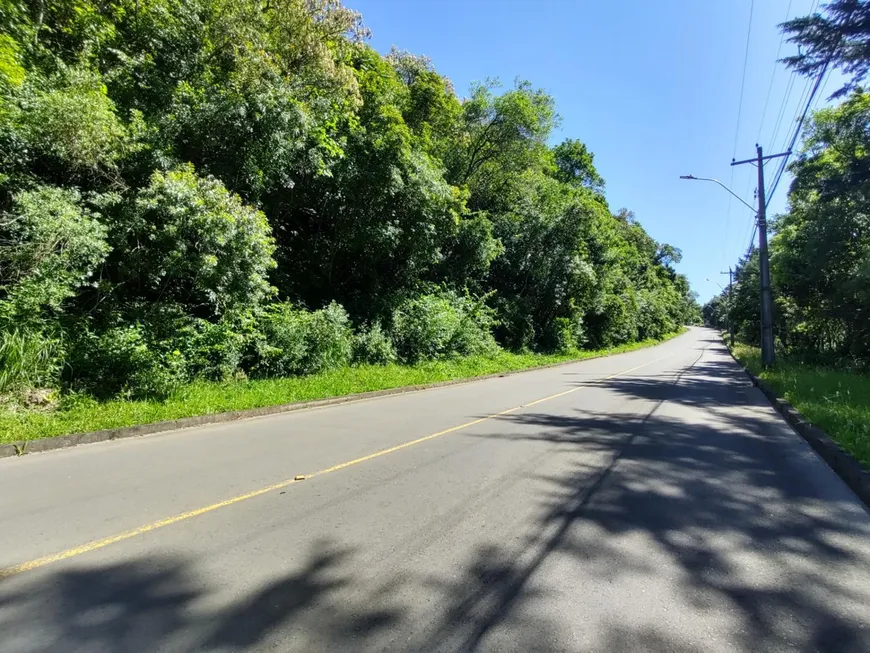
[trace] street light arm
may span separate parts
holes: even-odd
[[[709,181],[719,185],[751,210],[757,213],[757,208],[749,204],[740,197],[729,188],[717,179],[711,178],[702,178],[691,175],[681,175],[680,178],[687,180],[696,180]]]

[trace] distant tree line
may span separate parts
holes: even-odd
[[[303,374],[357,362],[376,364],[495,352],[498,347],[547,351],[607,346],[661,336],[697,318],[699,310],[685,278],[674,271],[680,251],[651,239],[630,211],[610,212],[592,154],[578,139],[550,145],[558,120],[552,97],[522,80],[504,90],[491,81],[477,85],[462,99],[426,58],[397,50],[384,57],[368,46],[361,17],[335,0],[0,0],[0,394],[24,387],[58,387],[102,396],[161,397],[186,381]]]
[[[839,0],[824,6],[825,12],[791,20],[782,26],[790,40],[801,45],[800,54],[785,61],[799,72],[815,76],[828,68],[838,67],[848,75],[848,83],[834,94],[843,100],[839,105],[815,112],[804,131],[801,151],[789,169],[795,179],[789,190],[787,211],[773,220],[770,261],[775,306],[774,327],[780,349],[809,361],[851,365],[866,369],[870,364],[870,94],[860,86],[870,71],[870,3],[866,0]],[[738,263],[733,299],[730,303],[725,292],[702,307],[705,322],[726,329],[730,313],[740,337],[751,344],[760,342],[758,255],[753,252]]]

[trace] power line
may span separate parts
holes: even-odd
[[[779,57],[784,41],[785,32],[782,32],[781,39],[775,57],[774,65],[764,105],[758,133],[756,140],[759,141],[760,139],[773,86],[779,67]],[[792,4],[792,0],[789,1],[785,17],[783,22],[787,21],[789,17]]]
[[[792,72],[788,80],[781,104],[777,111],[771,138],[771,143],[775,142],[780,130],[784,116],[789,106],[797,74]],[[786,35],[782,33],[775,57],[773,69],[768,87],[756,141],[760,141],[774,82],[779,69],[779,58]],[[757,230],[757,222],[753,219],[742,232],[741,240],[745,241],[746,235],[749,234],[746,257],[750,255]],[[789,0],[783,23],[789,19],[793,0]],[[747,180],[745,195],[748,194],[752,179],[751,174]],[[814,0],[810,8],[810,14],[814,12],[819,0]],[[810,85],[808,80],[801,94],[801,98],[805,95]],[[803,101],[798,101],[798,108]]]
[[[807,101],[800,119],[797,123],[790,143],[786,151],[790,154],[784,157],[777,172],[770,190],[767,194],[767,198],[766,205],[770,200],[775,192],[780,181],[787,166],[788,160],[799,136],[804,122],[816,95],[826,74],[831,57],[829,56],[822,69],[815,83]]]
[[[790,155],[801,132],[802,126],[826,75],[829,66],[837,50],[836,44],[830,51],[816,80],[800,118],[796,126],[790,143],[787,150]],[[767,199],[765,205],[769,202],[775,192],[787,166],[789,157],[787,154],[783,159],[775,177],[770,190],[767,194]],[[851,12],[841,23],[838,37],[835,43],[839,43],[843,30],[851,16]],[[817,6],[819,0],[816,0],[815,5]]]
[[[786,152],[791,153],[809,109],[814,100],[834,52],[828,58],[814,86],[811,80],[807,80],[798,100],[794,119],[798,122],[791,137],[789,146]],[[783,100],[777,113],[771,143],[776,141],[782,122],[789,105],[797,74],[793,71],[787,85]],[[758,134],[759,141],[762,132],[772,89],[778,68],[779,57],[784,40],[783,33],[778,47],[773,71],[767,93]],[[786,167],[789,156],[785,155],[778,169],[764,204],[766,208],[776,189]],[[747,247],[746,257],[751,255],[758,226],[757,221],[753,219],[751,232]],[[814,0],[810,9],[810,16],[816,11],[820,0]],[[789,0],[785,21],[788,20],[793,0]],[[796,118],[806,98],[806,103],[799,122]],[[745,55],[744,68],[744,84],[747,61]],[[741,109],[742,107],[743,86],[741,87]],[[752,6],[750,12],[750,32],[751,30]],[[738,116],[738,133],[739,131],[740,110]],[[733,166],[732,168],[731,183],[733,183]],[[748,54],[748,34],[747,36],[747,56]],[[735,154],[737,134],[735,134]],[[747,194],[751,176],[747,184]],[[789,141],[788,131],[785,140]],[[812,84],[812,91],[807,95]]]
[[[742,107],[744,95],[747,68],[751,33],[754,8],[754,0],[751,1],[749,19],[746,39],[740,97],[738,107],[737,123],[735,133],[733,151],[733,156],[736,156],[737,144],[742,113]]]
[[[749,18],[746,38],[742,76],[737,118],[733,146],[732,159],[736,157],[736,153],[739,135],[745,87],[747,67],[754,10],[754,0],[751,0]],[[729,197],[726,213],[725,230],[725,234],[723,242],[723,258],[727,258],[727,247],[730,222],[731,198]],[[733,186],[734,169],[732,168],[730,174],[729,183],[729,187]]]
[[[788,106],[794,86],[794,83],[798,75],[793,71],[789,79],[783,99],[779,109],[770,141],[771,143],[775,142],[781,126],[785,111]]]
[[[798,100],[793,113],[793,117],[790,122],[792,126],[796,125],[811,91],[814,82],[812,78],[811,78],[806,81],[805,87]],[[785,151],[793,135],[790,128],[788,132],[784,136],[784,138],[780,148],[781,151]]]

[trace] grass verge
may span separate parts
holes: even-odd
[[[61,435],[118,428],[180,418],[336,397],[364,392],[483,376],[490,374],[536,368],[546,365],[626,352],[654,345],[662,341],[649,340],[600,351],[577,351],[565,354],[519,354],[504,352],[492,357],[471,357],[422,363],[417,365],[355,366],[307,376],[217,383],[197,382],[187,385],[165,401],[136,401],[116,400],[100,402],[82,396],[65,409],[52,412],[0,413],[0,443],[18,442]],[[680,334],[674,332],[662,340],[666,340]]]
[[[751,372],[768,383],[780,396],[788,401],[809,421],[823,430],[861,463],[865,469],[870,469],[870,376],[803,364],[780,357],[774,368],[765,371],[761,364],[760,349],[737,343],[734,348],[734,356]]]

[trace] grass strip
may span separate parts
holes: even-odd
[[[35,411],[0,414],[0,443],[18,442],[42,438],[131,426],[181,418],[337,397],[364,392],[477,377],[491,374],[535,368],[550,364],[582,360],[598,356],[622,353],[651,346],[678,335],[674,332],[660,341],[649,340],[598,351],[578,351],[562,354],[520,354],[503,352],[491,357],[477,356],[421,363],[416,365],[354,366],[306,376],[225,382],[221,383],[198,381],[185,386],[165,400],[115,400],[100,402],[88,397],[79,397],[65,409],[48,412]]]
[[[858,460],[865,469],[870,469],[870,376],[796,362],[780,356],[774,368],[765,370],[761,364],[760,349],[737,343],[734,348],[735,357],[754,374],[765,381],[776,391],[777,395],[787,400],[810,422],[823,430],[845,450]]]

